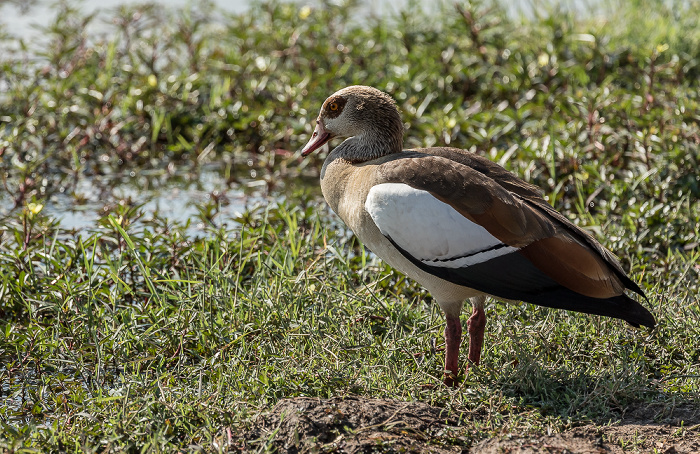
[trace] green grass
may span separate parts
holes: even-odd
[[[699,403],[700,389],[700,245],[699,110],[700,34],[692,20],[700,7],[695,1],[671,9],[658,0],[610,5],[605,19],[550,12],[530,21],[511,18],[498,5],[474,3],[459,10],[447,7],[428,20],[408,11],[394,18],[347,22],[355,7],[327,5],[309,10],[277,3],[258,5],[249,14],[221,18],[210,8],[180,12],[146,7],[112,14],[120,19],[117,33],[105,40],[82,36],[84,18],[66,6],[46,32],[50,46],[26,44],[0,55],[1,80],[7,88],[0,96],[0,169],[6,191],[0,229],[0,443],[5,451],[184,450],[227,450],[227,428],[240,435],[253,416],[284,397],[358,394],[427,402],[465,413],[465,444],[509,430],[522,433],[558,430],[588,421],[604,422],[644,402]],[[368,255],[311,190],[301,190],[241,214],[234,227],[219,228],[207,222],[212,210],[202,209],[201,220],[210,226],[204,239],[187,236],[187,225],[143,212],[128,201],[111,206],[89,230],[67,231],[38,208],[59,193],[74,195],[80,179],[172,166],[189,169],[213,161],[229,174],[252,169],[269,182],[316,173],[321,162],[285,152],[303,146],[324,97],[352,82],[375,85],[396,97],[408,123],[407,146],[446,144],[481,152],[544,189],[552,204],[605,242],[650,297],[646,304],[660,323],[654,333],[630,329],[620,321],[523,305],[489,304],[483,366],[466,377],[462,389],[441,387],[443,316],[424,290]]]

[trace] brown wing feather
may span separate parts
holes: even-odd
[[[602,245],[591,235],[574,224],[543,200],[533,200],[527,199],[528,203],[534,208],[539,210],[547,216],[558,222],[567,232],[586,244],[601,258],[609,265],[618,278],[624,285],[627,288],[646,298],[645,294],[638,285],[627,276],[616,256]]]
[[[494,162],[489,159],[462,149],[443,147],[433,147],[409,150],[434,156],[439,156],[459,163],[471,168],[495,181],[501,186],[516,195],[527,198],[534,198],[539,199],[546,203],[542,198],[543,191],[538,187],[529,183],[524,181]]]
[[[467,218],[483,227],[502,242],[510,246],[520,248],[520,252],[538,268],[562,286],[587,296],[605,298],[621,295],[626,287],[634,289],[636,285],[626,276],[612,254],[590,236],[551,208],[545,209],[546,202],[526,183],[518,184],[518,179],[494,163],[489,166],[480,161],[448,149],[436,149],[441,151],[428,156],[418,150],[404,153],[381,165],[379,171],[387,182],[401,182],[420,190],[426,190],[442,201],[450,205]],[[470,162],[475,163],[482,169],[487,168],[489,176],[471,167]],[[503,186],[502,172],[509,175],[508,184]],[[505,187],[518,188],[518,193]],[[635,286],[629,287],[627,280]],[[498,182],[492,178],[498,176]]]
[[[579,242],[565,232],[558,232],[557,236],[538,240],[520,250],[521,254],[528,258],[534,265],[557,282],[565,287],[584,295],[596,298],[608,298],[620,295],[624,292],[624,286],[610,270],[609,265],[597,254],[586,245]]]

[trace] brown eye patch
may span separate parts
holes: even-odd
[[[324,116],[330,118],[335,118],[340,115],[346,103],[346,99],[340,96],[336,96],[329,99],[325,102],[323,110],[324,110]]]

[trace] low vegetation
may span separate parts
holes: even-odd
[[[181,10],[152,6],[124,7],[101,16],[86,16],[69,3],[56,6],[56,20],[29,42],[4,34],[0,62],[0,169],[4,189],[0,201],[0,447],[6,451],[136,451],[273,449],[265,440],[243,440],[258,415],[285,397],[362,396],[420,402],[446,409],[464,423],[462,433],[436,435],[442,444],[468,448],[483,439],[510,432],[521,434],[557,432],[584,424],[612,422],[639,405],[700,405],[700,172],[700,30],[696,25],[700,4],[694,1],[671,5],[660,0],[637,0],[601,6],[602,11],[578,15],[548,6],[523,19],[497,3],[458,3],[421,15],[411,3],[399,13],[376,17],[353,2],[323,2],[318,6],[272,2],[257,4],[241,15],[225,14],[210,5]],[[429,295],[370,255],[327,209],[316,189],[279,182],[316,176],[323,156],[302,160],[296,151],[306,142],[322,100],[340,87],[361,83],[381,88],[396,97],[407,125],[407,146],[448,145],[480,152],[542,188],[551,203],[613,250],[646,293],[659,325],[655,331],[633,330],[620,321],[517,304],[490,303],[483,364],[455,390],[441,386],[443,317]],[[81,203],[80,181],[99,180],[109,195],[109,180],[127,174],[196,172],[204,164],[217,166],[235,192],[243,180],[264,180],[271,196],[233,219],[218,219],[216,198],[199,213],[207,232],[193,238],[186,224],[146,211],[133,199],[107,204],[93,227],[79,231],[66,229],[43,208],[62,196]]]

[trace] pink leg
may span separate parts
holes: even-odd
[[[459,316],[454,316],[446,315],[445,342],[446,340],[445,373],[445,384],[449,386],[457,386],[457,376],[459,371],[458,364],[459,349],[461,340],[462,329]]]
[[[469,349],[467,371],[470,364],[477,366],[479,365],[483,341],[486,322],[486,317],[482,301],[481,304],[475,304],[473,310],[471,317],[467,320],[468,333],[470,338],[469,343]]]

